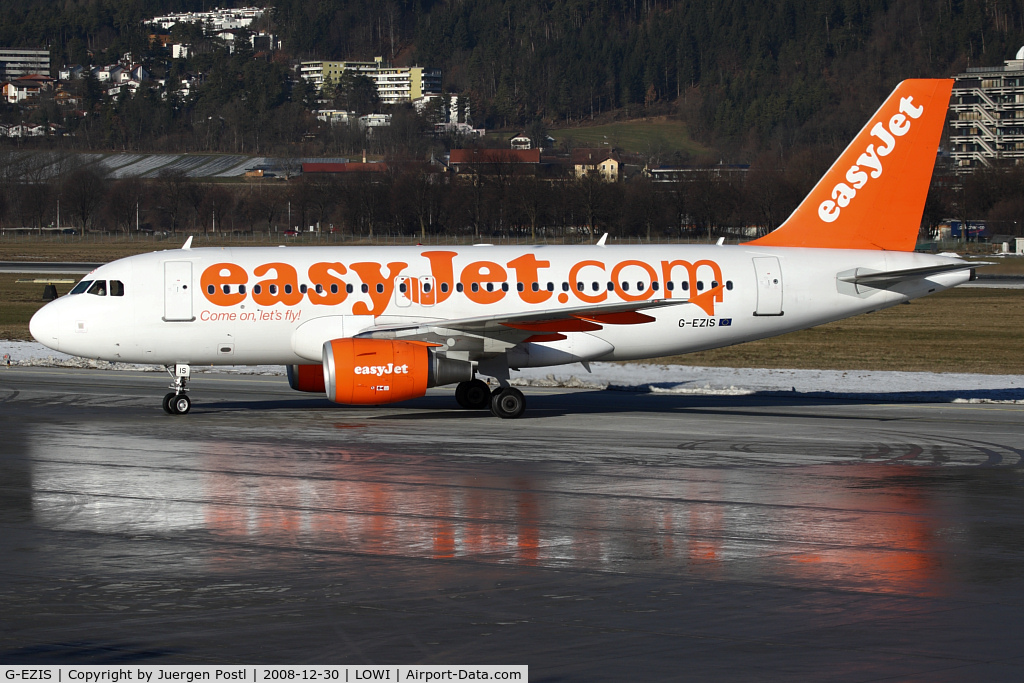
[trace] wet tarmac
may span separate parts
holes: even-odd
[[[199,375],[192,381],[194,406],[190,416],[167,417],[158,405],[167,381],[158,374],[39,368],[0,368],[0,663],[147,663],[528,664],[534,681],[651,680],[1021,680],[1024,676],[1024,535],[1024,406],[836,400],[780,396],[709,397],[527,388],[528,413],[516,422],[457,410],[449,390],[393,407],[346,408],[290,391],[281,377]]]

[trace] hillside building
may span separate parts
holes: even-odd
[[[48,49],[14,48],[0,48],[0,78],[9,79],[35,74],[50,75],[50,54]]]
[[[1013,59],[1005,61],[1002,66],[968,68],[965,73],[957,74],[949,110],[949,136],[950,154],[957,169],[963,171],[983,166],[991,166],[996,160],[1010,160],[1020,164],[1024,158],[1024,46]]]
[[[395,104],[414,101],[429,95],[441,94],[441,71],[437,69],[428,69],[421,67],[393,67],[385,63],[382,57],[376,57],[373,62],[355,61],[303,61],[300,66],[300,77],[322,90],[326,83],[338,83],[346,72],[365,75],[374,81],[382,104]]]

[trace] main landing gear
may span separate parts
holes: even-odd
[[[190,366],[186,364],[177,364],[173,366],[165,366],[173,381],[170,387],[174,391],[165,395],[163,399],[163,408],[166,413],[173,415],[183,415],[189,413],[192,404],[187,394],[187,383],[190,377]]]
[[[518,418],[525,411],[525,398],[521,391],[512,387],[499,387],[492,392],[486,383],[479,379],[475,379],[471,381],[460,382],[457,386],[455,394],[456,400],[462,408],[473,410],[477,410],[489,408],[493,414],[504,419]]]

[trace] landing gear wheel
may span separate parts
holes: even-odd
[[[165,395],[163,399],[163,410],[168,414],[175,414],[171,406],[171,401],[175,398],[176,394],[172,392]]]
[[[455,396],[456,400],[462,408],[474,410],[484,409],[489,406],[491,399],[491,393],[487,384],[481,380],[475,379],[471,381],[461,382],[457,385]]]
[[[525,397],[519,390],[511,387],[501,389],[497,390],[492,394],[490,402],[492,412],[497,416],[504,419],[512,419],[517,418],[525,411]]]
[[[171,397],[169,404],[172,414],[181,415],[187,414],[190,410],[191,402],[187,395],[183,394]]]

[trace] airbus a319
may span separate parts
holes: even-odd
[[[971,277],[971,264],[959,259],[913,252],[952,86],[952,80],[908,80],[900,84],[791,216],[774,232],[745,244],[732,245],[562,246],[191,248],[140,255],[111,262],[90,273],[66,296],[47,304],[31,319],[31,335],[51,349],[86,358],[167,366],[174,382],[162,405],[169,414],[189,413],[188,383],[193,365],[279,364],[287,366],[290,385],[343,404],[384,404],[423,396],[430,386],[455,385],[455,400],[466,409],[488,409],[501,418],[518,418],[526,408],[523,394],[508,383],[512,372],[520,368],[652,358],[721,347],[781,334],[880,309],[958,285]],[[492,391],[480,377],[492,377],[499,385]]]

